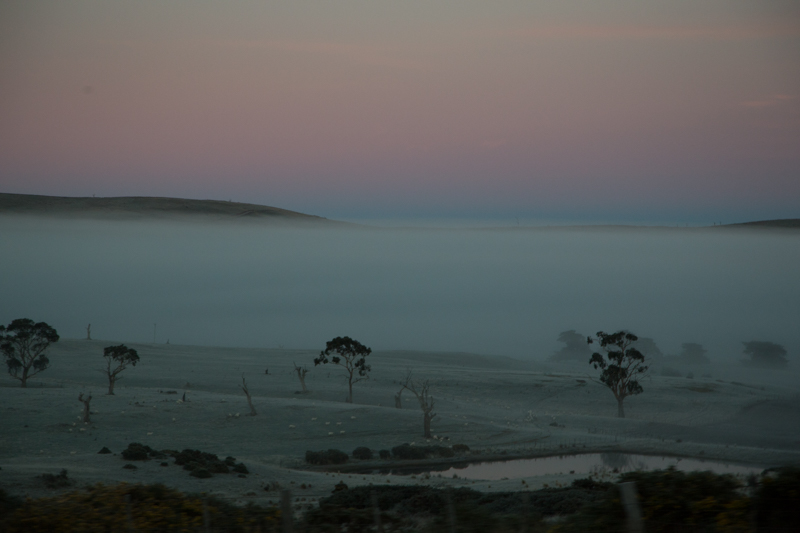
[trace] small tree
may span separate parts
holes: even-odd
[[[126,369],[129,365],[134,366],[138,363],[140,359],[136,350],[131,349],[124,345],[112,346],[104,348],[103,356],[106,360],[107,364],[106,368],[101,370],[108,378],[109,384],[108,395],[114,395],[114,387],[116,382],[122,378],[119,374]]]
[[[743,353],[750,356],[750,360],[744,360],[743,363],[748,366],[764,368],[785,368],[788,366],[787,353],[786,349],[781,345],[770,342],[761,341],[742,342],[745,347]]]
[[[49,359],[44,353],[50,344],[59,341],[59,336],[55,329],[44,322],[35,323],[29,319],[15,319],[7,326],[0,326],[0,350],[5,358],[9,374],[20,381],[23,388],[27,387],[27,379],[48,368],[49,364]]]
[[[245,379],[243,374],[242,379],[243,383],[241,387],[246,396],[250,411],[249,416],[256,416],[257,414],[252,402],[252,398],[247,387]]]
[[[589,362],[597,369],[601,369],[600,381],[611,390],[618,402],[618,417],[625,418],[623,402],[627,396],[639,394],[644,391],[638,380],[647,371],[648,367],[644,365],[645,356],[638,350],[632,346],[638,339],[634,334],[623,331],[611,334],[600,331],[596,335],[601,348],[606,352],[606,359],[598,352],[593,353]],[[596,340],[590,337],[586,341],[591,345]]]
[[[90,404],[92,397],[91,395],[85,396],[80,392],[78,400],[84,404],[82,421],[85,423],[91,423],[90,416]]]
[[[347,373],[348,387],[348,396],[346,401],[349,403],[353,402],[352,388],[354,383],[368,379],[368,373],[371,369],[370,365],[366,364],[366,357],[371,354],[371,349],[348,337],[337,337],[326,343],[326,347],[314,361],[315,365],[332,363],[343,367]]]
[[[423,414],[423,429],[425,438],[431,438],[431,421],[436,415],[433,411],[435,405],[434,400],[430,395],[429,380],[417,381],[412,380],[410,371],[403,385],[403,389],[407,389],[414,394],[418,401]]]
[[[305,377],[308,372],[307,368],[298,366],[293,361],[294,368],[296,372],[302,388],[303,394],[308,392],[305,382]]]

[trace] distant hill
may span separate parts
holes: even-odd
[[[102,219],[156,219],[196,217],[208,220],[224,220],[249,219],[293,223],[344,224],[320,217],[262,205],[214,200],[198,200],[158,197],[65,197],[0,193],[0,214],[12,214]]]
[[[749,222],[742,223],[728,224],[720,226],[718,227],[739,228],[787,228],[800,229],[800,219],[776,219],[774,220],[769,220]]]

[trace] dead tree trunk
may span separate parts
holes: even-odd
[[[293,361],[294,367],[296,372],[302,388],[303,394],[308,392],[305,382],[305,377],[308,372],[308,369],[304,367],[298,367]]]
[[[88,324],[86,330],[87,328],[87,335],[86,340],[92,340],[91,337],[91,324]]]
[[[242,389],[246,396],[248,404],[250,408],[249,416],[256,416],[257,413],[253,405],[251,396],[247,387],[246,382],[244,376],[242,378],[243,382]]]
[[[90,395],[86,397],[83,396],[83,393],[80,393],[78,400],[84,404],[83,415],[83,423],[90,423],[90,403],[92,396]]]
[[[403,390],[403,388],[402,388],[397,392],[394,397],[395,401],[395,407],[399,409],[403,408],[402,407],[401,395]]]
[[[419,402],[423,415],[423,422],[424,438],[432,438],[431,429],[431,421],[437,414],[433,412],[434,406],[434,399],[430,396],[429,381],[427,380],[416,382],[411,379],[411,375],[409,372],[403,387],[413,393]]]

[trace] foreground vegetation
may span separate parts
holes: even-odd
[[[295,522],[294,531],[312,533],[347,531],[351,533],[375,531],[378,521],[384,531],[443,531],[499,533],[520,531],[562,533],[589,531],[624,531],[625,517],[617,485],[582,478],[566,488],[551,488],[534,491],[482,493],[467,488],[447,489],[418,486],[364,486],[351,489],[342,486]],[[281,512],[275,507],[237,506],[218,498],[201,495],[186,495],[162,485],[131,485],[122,483],[114,486],[97,485],[48,498],[21,500],[0,490],[0,531],[37,533],[55,531],[76,532],[136,531],[159,532],[187,531],[242,532],[283,532]],[[683,473],[673,469],[649,472],[637,472],[621,475],[620,482],[636,482],[646,530],[650,533],[686,531],[701,532],[794,532],[800,521],[800,468],[781,468],[744,485],[731,476],[702,472]]]

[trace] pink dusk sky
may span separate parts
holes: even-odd
[[[800,2],[794,1],[348,1],[3,1],[0,5],[0,192],[74,196],[163,196],[255,202],[345,220],[431,218],[703,224],[775,218],[800,218]]]

